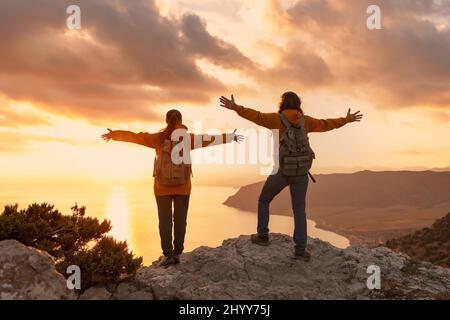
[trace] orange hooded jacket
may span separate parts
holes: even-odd
[[[135,133],[128,131],[112,131],[112,139],[116,141],[130,142],[142,145],[156,150],[156,153],[159,154],[160,140],[160,136],[163,130],[157,133],[149,133],[143,132],[139,133]],[[191,142],[191,150],[217,144],[228,143],[233,141],[230,134],[215,135],[200,135],[190,134]],[[179,186],[169,186],[161,185],[157,178],[155,176],[154,187],[154,192],[155,196],[178,195],[190,195],[192,187],[190,176],[187,183]],[[176,129],[183,129],[187,130],[187,127],[181,124],[177,124]],[[201,143],[197,142],[201,141]]]
[[[250,108],[247,108],[236,104],[233,110],[237,112],[238,115],[256,124],[264,127],[268,129],[280,129],[280,138],[285,130],[285,128],[281,121],[278,113],[263,113]],[[308,133],[313,132],[324,132],[339,128],[352,121],[350,117],[345,117],[333,119],[316,119],[305,115],[305,128]],[[281,111],[291,123],[295,125],[299,125],[302,114],[299,110],[286,109],[288,110]]]

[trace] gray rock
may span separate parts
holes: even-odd
[[[133,282],[152,290],[155,299],[406,299],[432,299],[450,295],[450,270],[423,263],[414,264],[406,255],[396,253],[385,247],[370,248],[364,247],[353,247],[343,250],[338,249],[327,243],[316,239],[309,239],[309,249],[312,255],[311,261],[306,263],[292,258],[293,246],[291,237],[279,234],[272,234],[270,247],[260,247],[252,244],[248,236],[242,236],[224,241],[222,246],[215,248],[201,247],[183,256],[181,265],[165,268],[156,265],[140,268]],[[381,271],[381,290],[368,290],[366,283],[369,275],[366,268],[371,265],[379,266]]]
[[[111,297],[111,293],[106,290],[105,288],[96,287],[92,287],[88,289],[84,292],[84,293],[80,295],[79,300],[109,300]]]
[[[202,247],[183,255],[181,264],[167,268],[159,267],[157,263],[140,269],[134,278],[121,283],[105,285],[110,291],[104,288],[89,288],[79,299],[100,300],[108,299],[125,300],[180,299],[356,299],[450,299],[450,269],[438,267],[428,263],[414,262],[406,255],[396,253],[384,247],[370,248],[359,246],[342,250],[317,239],[309,239],[308,247],[313,259],[309,262],[293,259],[293,245],[291,237],[279,234],[271,234],[271,245],[267,247],[256,246],[250,242],[249,235],[223,241],[222,246],[216,248]],[[0,241],[0,298],[5,299],[74,299],[75,293],[67,289],[64,277],[56,272],[51,256],[35,249],[26,247],[16,241]],[[381,290],[368,290],[366,283],[369,276],[366,269],[371,265],[379,266],[381,273]]]
[[[117,288],[117,290],[114,294],[113,299],[120,300],[153,300],[153,294],[150,287],[142,285],[138,283],[129,282],[125,282],[120,284]]]
[[[27,299],[34,300],[75,299],[77,294],[67,288],[66,279],[56,271],[53,258],[47,253],[28,247],[15,240],[6,240],[0,242],[0,299],[17,300]]]

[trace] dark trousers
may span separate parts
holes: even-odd
[[[293,239],[296,245],[295,247],[296,253],[302,254],[305,251],[307,243],[307,223],[305,206],[306,208],[306,196],[308,185],[308,175],[296,177],[285,177],[280,170],[277,174],[269,176],[264,185],[259,198],[258,207],[258,234],[262,237],[267,237],[269,233],[269,210],[270,204],[274,197],[280,193],[285,187],[289,186],[290,188],[292,208],[294,213],[294,221],[295,227]]]
[[[182,254],[184,247],[185,234],[186,234],[187,217],[190,195],[170,195],[168,196],[156,196],[156,200],[158,209],[159,223],[159,229],[163,254],[166,256],[173,254]],[[172,224],[174,227],[174,239],[172,245]]]

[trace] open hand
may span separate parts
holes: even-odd
[[[234,99],[234,95],[231,95],[231,100],[223,96],[220,97],[220,106],[231,110],[235,108],[236,104]]]
[[[351,109],[349,109],[347,115],[347,119],[350,119],[352,123],[353,122],[360,122],[364,115],[360,114],[360,111],[356,111],[358,112],[352,114],[351,111]]]
[[[238,143],[242,142],[243,140],[244,142],[244,136],[239,134],[236,134],[237,129],[235,129],[232,134],[233,140]]]
[[[110,132],[107,133],[102,135],[101,138],[107,142],[109,142],[113,137],[113,131],[110,129],[106,129]]]

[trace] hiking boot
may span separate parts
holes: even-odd
[[[311,259],[311,254],[308,252],[306,251],[302,253],[297,253],[297,251],[294,255],[294,259],[300,260],[305,262],[309,262]]]
[[[167,255],[169,256],[164,256],[159,264],[160,267],[168,267],[168,266],[176,264],[176,261],[173,255]]]
[[[263,246],[269,246],[270,243],[269,238],[268,236],[262,237],[258,234],[254,234],[252,235],[251,236],[251,242],[258,245]]]
[[[181,260],[181,255],[177,254],[176,253],[173,257],[174,261],[174,264],[180,264]]]

